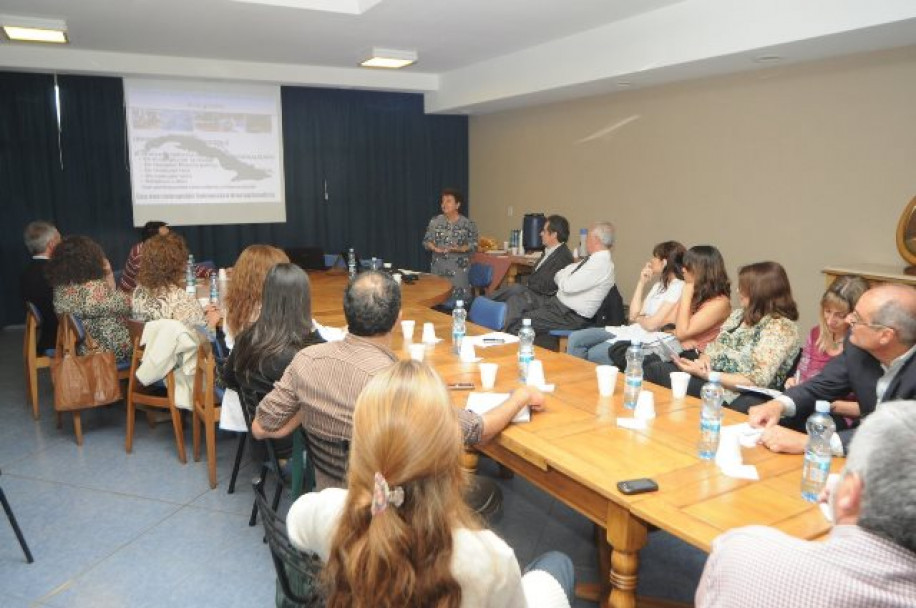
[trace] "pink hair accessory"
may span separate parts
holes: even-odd
[[[404,500],[404,490],[400,485],[390,489],[385,477],[379,472],[374,473],[374,483],[373,496],[371,506],[371,515],[374,516],[386,510],[389,504],[397,508],[403,504]]]

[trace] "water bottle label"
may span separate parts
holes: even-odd
[[[625,379],[626,386],[635,387],[641,387],[643,379],[641,375],[639,376],[631,375],[627,375]]]

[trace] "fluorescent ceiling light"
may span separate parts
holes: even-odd
[[[299,9],[355,15],[361,15],[381,2],[383,0],[233,0],[242,3],[258,4]]]
[[[409,51],[378,48],[373,48],[371,57],[359,63],[363,67],[398,69],[411,65],[417,61],[419,55],[414,51]]]
[[[40,42],[64,44],[68,43],[66,23],[62,20],[46,19],[1,15],[0,24],[7,38],[12,41]]]

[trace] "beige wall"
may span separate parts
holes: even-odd
[[[905,205],[916,193],[916,46],[903,49],[654,88],[475,117],[470,122],[470,213],[483,234],[506,240],[510,229],[520,227],[524,212],[559,213],[569,218],[576,243],[578,229],[599,218],[615,222],[618,234],[615,256],[620,290],[628,300],[642,265],[657,242],[676,238],[688,246],[709,243],[721,248],[734,283],[738,265],[771,258],[786,265],[800,307],[804,332],[816,321],[817,305],[825,283],[819,269],[830,264],[864,262],[904,265],[895,248],[896,223]],[[507,207],[514,206],[514,217],[507,217]],[[616,130],[608,128],[636,117]]]

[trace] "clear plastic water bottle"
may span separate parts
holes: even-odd
[[[452,340],[453,344],[452,349],[455,354],[460,352],[461,345],[466,333],[466,325],[467,311],[465,310],[463,300],[457,300],[454,308],[452,312]]]
[[[519,341],[518,362],[520,379],[523,383],[527,382],[528,370],[529,365],[534,358],[534,346],[535,332],[531,325],[531,320],[527,318],[523,319],[522,326],[518,333]]]
[[[710,371],[708,381],[701,389],[701,397],[702,405],[700,423],[700,438],[698,444],[698,454],[700,458],[707,460],[714,460],[718,447],[720,438],[724,390],[721,384],[721,373],[716,371]]]
[[[640,340],[633,340],[626,352],[626,357],[627,365],[625,373],[624,405],[626,409],[635,409],[643,380],[643,353]]]
[[[211,271],[209,279],[209,299],[211,304],[218,305],[220,297],[219,285],[217,271]]]
[[[348,252],[348,275],[351,280],[355,278],[357,274],[357,270],[356,255],[354,249],[350,248]]]
[[[587,243],[588,229],[582,227],[579,234],[580,239],[578,249],[577,247],[578,258],[582,258],[588,255],[587,247]]]
[[[801,494],[803,499],[809,502],[816,502],[825,485],[830,472],[832,453],[830,442],[832,436],[836,430],[835,423],[830,414],[830,403],[826,401],[816,401],[816,411],[807,419],[806,426],[808,436],[803,467],[801,487]]]
[[[194,259],[193,254],[189,254],[186,266],[186,292],[196,297],[196,279]]]

